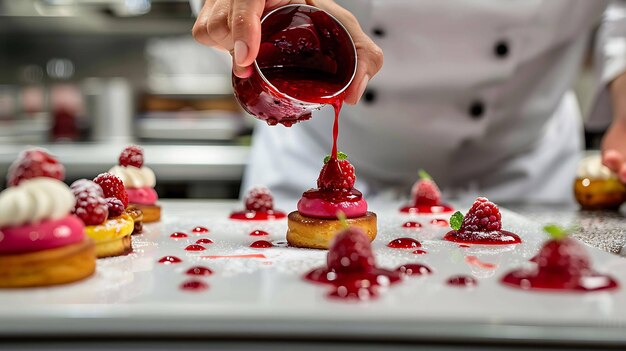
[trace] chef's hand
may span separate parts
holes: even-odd
[[[613,122],[604,136],[602,146],[603,164],[618,174],[621,181],[626,183],[626,72],[613,81],[610,87],[614,116]]]
[[[353,81],[346,91],[345,103],[356,104],[362,95],[370,79],[381,69],[383,62],[383,52],[363,31],[354,15],[331,0],[206,0],[192,30],[195,40],[205,45],[227,50],[233,55],[233,71],[238,77],[245,78],[252,74],[252,65],[258,54],[261,36],[261,27],[260,20],[265,11],[289,4],[308,4],[324,10],[336,17],[347,28],[355,43],[357,49],[358,61],[357,71]]]

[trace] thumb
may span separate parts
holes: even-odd
[[[239,66],[239,70],[244,67],[251,65],[257,57],[259,49],[261,36],[261,26],[260,22],[265,6],[265,0],[233,0],[231,20],[231,27],[234,51],[233,55],[235,65]]]

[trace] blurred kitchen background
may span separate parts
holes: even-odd
[[[233,96],[230,79],[230,55],[196,44],[190,34],[195,19],[188,0],[0,0],[0,176],[4,176],[19,150],[30,144],[48,148],[66,165],[68,182],[81,178],[91,178],[115,164],[120,151],[129,143],[138,143],[145,148],[146,162],[158,175],[158,193],[165,198],[236,198],[247,159],[253,120],[242,112]],[[576,88],[584,113],[588,108],[592,81],[587,59]],[[601,131],[587,131],[588,148],[597,147]],[[0,189],[6,184],[2,178]]]

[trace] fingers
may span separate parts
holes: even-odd
[[[211,15],[211,11],[215,2],[216,1],[207,0],[200,11],[192,29],[192,34],[195,40],[202,44],[209,46],[214,46],[215,42],[211,39],[207,31],[207,24],[209,19]]]
[[[614,149],[608,149],[603,152],[602,159],[603,164],[617,174],[622,182],[626,182],[626,161],[623,155],[618,151]]]
[[[261,35],[261,17],[265,8],[265,0],[233,0],[231,20],[232,38],[234,50],[234,61],[236,65],[242,67],[249,66],[254,62],[259,50]]]

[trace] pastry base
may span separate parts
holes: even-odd
[[[143,222],[144,218],[143,213],[141,210],[136,207],[132,206],[131,206],[126,209],[126,213],[133,219],[134,223],[134,228],[132,233],[133,235],[142,233],[143,229]]]
[[[340,221],[336,219],[321,219],[302,216],[297,210],[288,214],[288,223],[287,240],[290,245],[295,247],[321,249],[328,249],[335,235],[344,228],[344,224]],[[363,229],[372,242],[375,238],[377,233],[377,217],[375,213],[371,212],[367,212],[365,216],[355,218],[347,219],[349,225]]]
[[[95,226],[87,226],[84,232],[96,242],[96,254],[98,258],[117,256],[126,254],[132,251],[132,248],[130,236],[134,229],[134,222],[130,215],[124,213],[121,216],[109,219],[104,224]]]
[[[145,223],[149,223],[156,222],[160,221],[161,215],[161,207],[158,205],[146,205],[136,204],[132,204],[130,205],[139,209],[143,212],[143,222]]]
[[[626,186],[616,179],[602,180],[596,180],[579,178],[575,180],[574,189],[575,197],[583,209],[588,210],[617,210],[626,200]],[[586,186],[584,185],[588,182]]]
[[[17,288],[47,286],[70,283],[81,280],[90,276],[95,272],[96,263],[95,248],[93,240],[87,237],[82,242],[57,248],[13,255],[0,255],[0,288]]]

